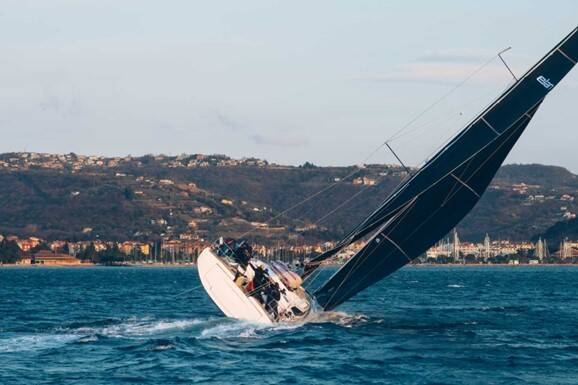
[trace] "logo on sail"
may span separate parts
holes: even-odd
[[[548,79],[543,76],[539,76],[536,80],[545,88],[548,90],[552,89],[554,86],[554,84]]]

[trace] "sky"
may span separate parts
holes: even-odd
[[[521,75],[578,24],[577,0],[426,1],[376,0],[339,1],[213,0],[209,1],[85,0],[0,0],[0,152],[27,151],[115,156],[148,154],[219,153],[235,157],[254,156],[282,164],[348,165],[366,163],[395,163],[395,157],[382,148],[369,157],[370,153],[409,122],[413,122],[390,143],[406,164],[418,165],[511,83],[511,76],[498,59],[482,66],[504,48],[513,47],[503,56],[516,74]],[[573,71],[551,94],[509,157],[506,163],[540,163],[564,166],[578,173],[578,70]]]

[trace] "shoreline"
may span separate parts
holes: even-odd
[[[50,264],[46,265],[40,264],[0,264],[0,269],[5,267],[8,268],[87,268],[100,267],[113,268],[132,267],[155,268],[182,268],[197,267],[193,264],[131,264],[115,265],[93,264],[86,264]]]
[[[127,267],[131,268],[135,267],[142,268],[196,268],[196,264],[136,264],[114,265],[91,264],[63,265],[54,264],[48,265],[43,265],[37,264],[33,265],[29,264],[0,264],[0,269],[3,268],[92,268],[96,267],[117,268]],[[403,267],[420,268],[462,267],[466,268],[477,267],[486,267],[490,268],[495,267],[562,267],[566,266],[571,267],[578,267],[578,264],[551,263],[549,264],[509,264],[506,263],[502,264],[409,264]],[[330,264],[326,265],[323,265],[322,268],[337,268],[343,266],[343,264]]]

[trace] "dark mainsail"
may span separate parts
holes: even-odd
[[[423,253],[457,225],[479,200],[509,152],[531,120],[546,96],[574,66],[578,58],[578,28],[573,31],[513,85],[410,178],[396,189],[372,214],[354,229],[332,249],[312,260],[306,269],[306,275],[312,272],[320,263],[356,240],[370,236],[365,246],[325,283],[314,294],[319,305],[326,310],[331,310],[364,289],[394,272]]]

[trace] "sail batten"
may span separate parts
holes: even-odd
[[[387,276],[420,255],[446,234],[472,209],[488,186],[505,158],[536,112],[546,96],[576,64],[567,59],[578,56],[578,37],[576,28],[525,74],[470,123],[421,168],[403,183],[369,216],[332,249],[312,261],[312,268],[344,247],[366,236],[370,236],[364,247],[324,284],[314,294],[319,304],[326,309],[332,309],[365,288]]]

